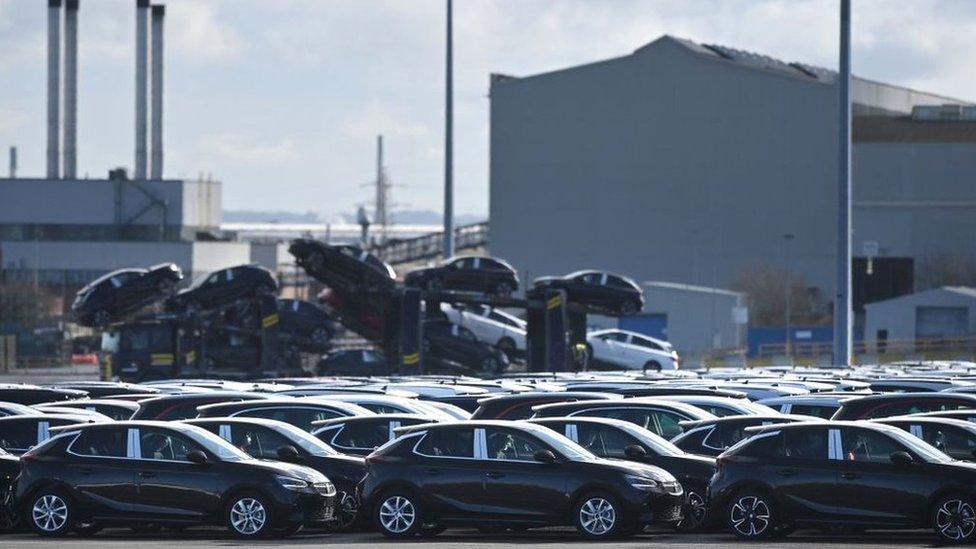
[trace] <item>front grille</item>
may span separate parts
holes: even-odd
[[[664,488],[665,492],[671,495],[681,495],[683,492],[681,485],[676,481],[671,481],[667,482],[663,482],[662,487]]]
[[[335,496],[336,492],[335,486],[330,482],[322,482],[320,483],[314,483],[314,487],[319,494],[326,496]]]

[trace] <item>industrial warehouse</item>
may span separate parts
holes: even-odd
[[[947,16],[970,25],[976,13],[950,3],[894,21],[865,1],[835,0],[781,6],[774,0],[714,0],[713,13],[682,3],[530,2],[260,3],[142,0],[0,2],[0,76],[17,90],[0,89],[0,138],[10,138],[8,177],[0,178],[0,541],[11,547],[252,544],[398,547],[411,541],[452,549],[503,546],[690,546],[795,547],[928,546],[973,543],[976,533],[976,145],[976,90],[918,68],[946,49]],[[481,177],[487,202],[472,208],[471,188]],[[767,38],[787,29],[808,50]],[[806,25],[839,31],[828,40],[812,39]],[[733,33],[705,23],[724,18],[741,27]],[[116,117],[133,131],[116,138]]]

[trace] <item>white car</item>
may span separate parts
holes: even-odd
[[[525,321],[512,315],[485,305],[479,305],[462,308],[456,308],[447,304],[442,304],[442,309],[451,323],[459,325],[469,329],[479,341],[493,345],[511,358],[515,352],[525,352],[527,343],[527,325]]]
[[[677,370],[680,366],[680,358],[678,354],[670,343],[641,334],[628,331],[613,329],[592,331],[587,336],[587,348],[590,360],[626,369],[659,371],[666,370]]]

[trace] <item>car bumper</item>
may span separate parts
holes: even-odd
[[[685,493],[674,494],[661,492],[642,492],[638,494],[633,494],[624,503],[623,515],[627,522],[634,524],[671,523],[681,520],[687,497]]]
[[[337,502],[335,494],[330,495],[301,493],[297,493],[287,498],[279,503],[276,515],[276,523],[280,525],[293,524],[302,524],[310,526],[327,524],[335,521]]]

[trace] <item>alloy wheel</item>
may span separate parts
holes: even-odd
[[[398,534],[405,532],[412,527],[416,518],[416,510],[412,502],[407,498],[400,496],[392,496],[383,502],[380,508],[379,515],[380,521],[383,527],[390,532]]]
[[[579,513],[580,526],[589,534],[595,536],[601,536],[606,534],[612,530],[616,522],[616,513],[611,503],[604,498],[595,497],[586,501],[581,507]]]
[[[976,514],[972,505],[960,499],[951,499],[944,502],[937,510],[935,520],[938,531],[944,538],[952,540],[962,540],[970,538],[976,530]]]
[[[35,500],[31,514],[35,525],[44,532],[55,532],[62,529],[65,525],[68,518],[68,508],[66,503],[60,496],[52,494],[47,494]]]
[[[354,496],[346,492],[339,492],[338,523],[338,528],[343,529],[349,527],[355,522],[358,512],[358,502]]]
[[[266,510],[263,504],[255,498],[244,497],[236,501],[231,510],[230,515],[230,521],[233,528],[239,533],[243,535],[253,535],[261,531],[264,527],[268,519]]]
[[[732,505],[730,513],[730,523],[737,533],[745,537],[755,537],[763,535],[770,528],[771,516],[768,504],[760,497],[753,495],[746,495],[741,497]]]
[[[681,529],[692,529],[696,528],[703,523],[707,509],[707,505],[703,496],[695,491],[688,491],[688,497],[687,514],[677,523],[677,527]]]

